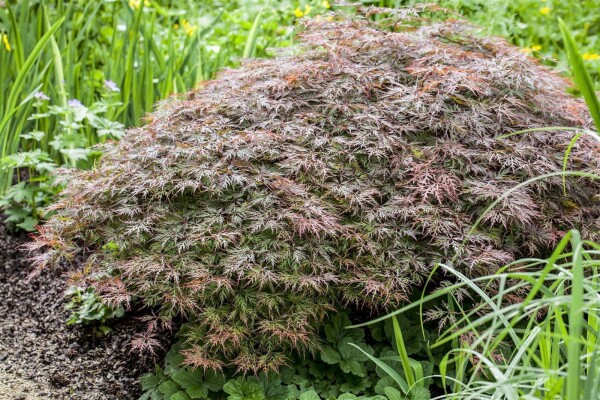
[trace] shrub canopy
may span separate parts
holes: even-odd
[[[318,345],[317,326],[329,310],[351,305],[379,312],[403,302],[439,262],[450,263],[471,277],[491,273],[517,256],[545,254],[569,228],[577,227],[590,239],[598,240],[598,183],[568,176],[564,191],[560,175],[534,181],[501,200],[471,235],[468,230],[484,210],[511,187],[539,175],[561,171],[565,151],[574,134],[567,131],[543,131],[500,137],[521,129],[554,126],[589,126],[590,119],[583,103],[566,94],[568,82],[500,38],[481,38],[462,21],[430,22],[413,9],[400,11],[367,9],[379,18],[307,19],[296,48],[271,60],[249,61],[240,69],[228,70],[184,99],[170,99],[149,116],[146,127],[131,130],[121,142],[105,146],[106,154],[92,171],[64,171],[69,183],[48,222],[41,228],[36,245],[49,248],[38,260],[40,266],[83,253],[87,272],[107,302],[126,305],[135,300],[155,310],[164,322],[181,314],[194,322],[185,362],[198,367],[234,366],[245,371],[279,367],[291,351],[313,351]],[[569,154],[568,169],[599,172],[598,142],[582,136]]]

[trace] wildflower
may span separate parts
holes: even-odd
[[[173,25],[173,29],[175,30],[179,29],[180,25],[176,23]]]
[[[182,26],[184,30],[188,36],[192,36],[194,33],[198,28],[197,26],[193,25],[190,24],[189,21],[188,21],[184,19],[182,22]]]
[[[327,9],[331,8],[331,3],[330,5],[329,1],[325,0],[322,3],[322,7],[327,8]]]
[[[3,34],[2,39],[5,48],[8,52],[12,51],[12,48],[8,40],[8,36],[5,34]]]
[[[44,92],[40,91],[39,91],[34,94],[34,98],[40,101],[45,101],[50,100],[50,96],[49,98]]]
[[[592,60],[596,60],[600,59],[600,54],[591,53],[587,53],[587,52],[582,55],[583,60],[588,60],[586,61]]]
[[[79,100],[75,99],[70,99],[67,104],[71,107],[83,107],[83,105]]]
[[[543,48],[542,47],[541,45],[534,45],[530,47],[525,47],[519,50],[523,53],[530,53],[534,51],[539,51]]]
[[[298,18],[302,17],[304,14],[300,8],[296,8],[294,11],[294,15]]]
[[[130,0],[129,2],[129,6],[133,9],[139,9],[141,2],[140,0]],[[151,6],[151,4],[149,0],[144,0],[144,6],[147,7]]]
[[[308,4],[305,5],[304,15],[308,15],[309,14],[311,10],[311,6]]]
[[[111,80],[105,80],[104,82],[105,86],[109,91],[116,92],[120,92],[120,90],[116,83]]]
[[[540,8],[539,11],[541,14],[546,15],[550,14],[551,10],[550,7],[542,7],[544,8]]]

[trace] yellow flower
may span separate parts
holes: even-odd
[[[583,60],[596,60],[600,59],[600,54],[590,53],[584,53],[582,56]]]
[[[525,47],[521,49],[520,48],[520,52],[525,53],[530,53],[534,51],[540,51],[542,48],[542,46],[538,45],[534,45],[530,47]]]
[[[193,25],[190,24],[189,21],[185,20],[182,20],[182,26],[184,30],[188,36],[192,36],[196,31],[198,28],[197,26]]]
[[[550,7],[542,7],[544,8],[540,8],[539,11],[541,14],[546,15],[550,14],[551,10]]]
[[[140,0],[130,0],[129,3],[130,8],[137,9],[135,10],[139,9],[141,3]],[[144,0],[144,6],[147,7],[151,6],[151,4],[149,0]]]
[[[301,8],[296,8],[294,11],[294,15],[298,18],[302,17],[305,14],[299,9]]]
[[[179,29],[180,25],[176,23],[173,25],[173,29],[175,30]]]
[[[308,5],[305,5],[304,15],[308,15],[309,14],[311,10],[311,6],[307,4]]]
[[[328,2],[330,1],[324,0],[322,3],[322,7],[329,9],[331,6],[332,5]]]
[[[8,52],[12,51],[12,48],[8,40],[8,36],[5,34],[3,34],[2,39],[5,48]]]

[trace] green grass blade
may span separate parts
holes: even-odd
[[[395,381],[399,386],[405,395],[409,392],[409,388],[406,381],[392,368],[388,364],[366,352],[354,343],[348,343],[352,346],[359,350],[379,367]]]
[[[412,387],[415,383],[415,379],[411,365],[408,356],[400,327],[397,319],[395,316],[391,318],[393,323],[394,336],[400,358],[401,364],[409,387]]]
[[[245,46],[243,53],[243,58],[250,58],[255,54],[256,44],[258,37],[259,30],[262,19],[262,15],[264,10],[260,10],[256,17],[253,24],[246,41]]]
[[[569,333],[567,345],[567,371],[566,398],[571,399],[575,399],[579,398],[581,383],[580,379],[581,363],[581,337],[583,326],[584,313],[583,312],[583,294],[584,290],[583,286],[584,276],[582,262],[582,245],[579,232],[573,231],[571,242],[573,249],[573,257],[571,297],[572,297],[569,315]]]
[[[591,113],[597,131],[600,132],[600,101],[595,92],[592,80],[576,44],[571,34],[565,24],[563,20],[559,18],[559,26],[563,38],[569,61],[573,74],[583,97]]]

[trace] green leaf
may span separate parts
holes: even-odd
[[[409,393],[409,398],[412,400],[430,400],[431,398],[429,390],[423,387],[417,386],[413,387],[412,387],[410,392]]]
[[[310,391],[302,393],[300,397],[299,396],[299,400],[321,400],[321,399],[317,393],[313,390]]]
[[[339,352],[333,348],[329,346],[323,349],[320,354],[321,356],[321,360],[329,364],[337,364],[341,362],[342,358]]]
[[[289,395],[289,389],[285,386],[282,385],[282,381],[278,374],[269,371],[268,375],[263,373],[259,374],[259,380],[262,384],[264,393],[267,400],[286,400]]]
[[[239,377],[234,380],[230,380],[223,386],[223,390],[229,395],[228,400],[267,400],[261,384],[253,377],[246,379],[243,377]]]
[[[40,221],[36,219],[31,217],[26,217],[26,219],[22,222],[18,224],[16,225],[25,231],[32,232],[36,230],[35,228],[39,222]]]
[[[592,117],[597,130],[600,134],[600,100],[596,94],[593,82],[581,56],[576,43],[562,19],[559,18],[559,26],[567,52],[569,61],[573,74]]]
[[[395,315],[392,318],[396,346],[398,350],[405,378],[409,387],[412,387],[415,383],[415,379],[412,367],[408,358],[407,352],[403,338],[402,331]]]
[[[146,374],[142,376],[140,380],[143,390],[146,391],[156,389],[160,384],[164,378],[161,367],[157,366],[155,372]]]
[[[389,400],[404,400],[404,396],[402,394],[398,389],[391,387],[386,387],[384,390],[385,395],[387,396]]]
[[[385,393],[385,388],[390,387],[396,387],[397,385],[393,378],[389,376],[386,375],[377,381],[377,382],[374,389],[375,393],[379,394],[380,395],[384,395]]]
[[[358,395],[365,392],[372,386],[372,382],[368,377],[362,378],[357,378],[351,375],[350,375],[346,381],[342,383],[339,387],[340,392],[349,393],[353,393]]]
[[[200,399],[207,398],[208,394],[208,388],[203,384],[202,373],[198,370],[194,370],[187,368],[181,368],[173,373],[171,377],[175,382],[183,388],[192,399]]]
[[[202,375],[199,370],[192,370],[188,368],[181,368],[173,373],[170,377],[174,381],[178,384],[183,388],[186,389],[193,386],[197,385],[202,382]]]
[[[166,380],[168,381],[165,381],[159,385],[158,390],[168,398],[181,390],[178,384],[171,380]]]
[[[347,393],[345,393],[338,396],[337,400],[356,400],[357,398],[357,396],[353,394]]]
[[[405,380],[391,367],[381,360],[365,352],[359,347],[354,344],[351,344],[368,356],[371,361],[372,361],[379,367],[384,371],[391,377],[393,378],[396,383],[397,383],[404,393],[408,393],[409,388]]]
[[[192,400],[188,395],[187,393],[183,391],[179,391],[171,396],[170,399],[171,400]]]
[[[184,357],[181,353],[183,346],[182,342],[178,342],[174,345],[173,345],[165,357],[165,374],[170,375],[177,371],[177,370],[181,369],[181,365],[184,361]]]
[[[366,377],[366,369],[365,365],[355,360],[342,360],[340,363],[340,367],[344,372],[349,373],[361,377]]]
[[[345,329],[352,324],[351,323],[348,317],[344,312],[333,317],[330,323],[325,325],[325,330],[327,341],[334,345],[341,343],[343,339],[348,338],[353,342],[358,343],[362,341],[364,336],[364,331],[361,329]]]
[[[374,354],[373,348],[363,343],[354,343],[359,346],[364,352],[357,350],[356,347],[350,345],[351,341],[347,341],[339,344],[337,348],[343,360],[367,361],[368,357],[363,353],[365,353],[372,355]]]
[[[207,370],[204,375],[204,383],[207,388],[211,391],[216,392],[222,390],[223,386],[226,382],[224,377],[221,373],[211,370]]]

